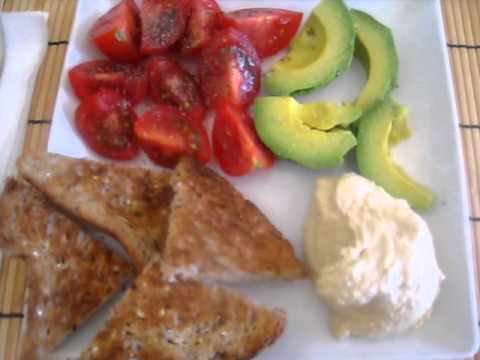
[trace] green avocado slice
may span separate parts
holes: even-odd
[[[276,63],[264,78],[264,85],[269,92],[274,95],[288,95],[300,91],[307,91],[317,87],[326,86],[350,65],[352,60],[355,40],[355,33],[350,13],[342,0],[324,0],[315,7],[306,22],[300,33],[293,41],[286,56]]]
[[[406,199],[411,206],[420,210],[428,210],[432,205],[434,200],[434,196],[430,189],[416,182],[409,177],[402,168],[395,164],[390,156],[389,141],[389,137],[392,127],[394,110],[392,110],[393,102],[389,99],[387,99],[365,115],[360,119],[357,137],[358,143],[356,150],[356,160],[361,174],[381,186],[394,197]]]
[[[256,130],[263,143],[271,149],[279,157],[291,160],[310,168],[315,169],[338,166],[343,163],[345,154],[357,143],[351,131],[335,127],[337,126],[346,127],[361,115],[361,111],[355,106],[348,104],[343,106],[330,103],[314,103],[302,105],[296,102],[293,98],[285,97],[281,98],[273,97],[260,97],[256,99],[254,116]],[[325,121],[313,119],[320,115],[325,116]]]
[[[394,146],[411,136],[411,130],[409,125],[408,114],[408,108],[405,106],[399,104],[394,100],[390,98],[386,98],[389,103],[389,110],[391,114],[392,120],[392,127],[389,136],[389,143],[390,147]]]
[[[371,109],[377,104],[386,98],[390,92],[397,84],[398,68],[398,57],[392,33],[390,29],[379,22],[367,13],[357,10],[351,10],[352,17],[356,33],[355,57],[362,63],[368,74],[368,78],[367,82],[361,91],[356,102],[362,109],[365,112]]]
[[[296,101],[295,98],[287,96],[273,96],[269,97],[262,97],[259,102],[265,111],[273,113],[281,109],[282,113],[286,114],[290,117],[295,119],[312,128],[318,130],[330,130],[337,126],[345,128],[355,121],[361,116],[362,112],[359,107],[351,103],[345,103],[339,104],[332,102],[322,101],[302,104]]]

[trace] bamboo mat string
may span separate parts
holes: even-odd
[[[462,8],[464,12],[472,14],[472,18],[468,17],[464,23],[466,35],[467,44],[480,44],[480,13],[478,12],[479,6],[478,1],[474,2],[462,2]],[[479,124],[480,120],[480,48],[479,51],[468,51],[468,60],[472,67],[472,71],[471,75],[473,86],[472,96],[475,109],[474,118],[469,121]],[[474,24],[477,24],[476,29],[474,28]]]
[[[466,88],[466,99],[468,106],[468,119],[463,119],[467,124],[472,126],[479,125],[480,117],[480,103],[478,95],[480,95],[480,84],[479,61],[477,51],[468,49],[455,49],[461,53],[465,80],[463,83]],[[480,131],[469,131],[468,136],[472,138],[473,152],[466,154],[470,166],[469,168],[472,178],[478,175],[478,170],[480,167],[480,157],[476,155],[480,153]],[[461,35],[458,40],[464,44],[471,45],[475,43],[475,39],[473,35],[473,29],[472,22],[470,17],[465,17],[465,20],[456,22],[457,30]],[[473,14],[477,11],[472,11],[472,7],[476,5],[472,2],[460,1],[457,9],[463,14],[468,13]],[[471,188],[473,202],[479,203],[479,193],[478,189],[480,185],[477,183]],[[473,216],[480,215],[476,207]]]
[[[455,81],[455,85],[457,96],[457,102],[459,106],[460,122],[464,124],[471,125],[472,120],[475,113],[475,105],[471,105],[476,102],[472,98],[473,86],[469,85],[471,81],[470,73],[465,71],[468,60],[465,56],[465,52],[470,50],[458,48],[450,48],[450,53],[451,63]],[[480,184],[477,169],[480,169],[475,144],[480,144],[478,138],[478,132],[462,131],[466,160],[467,164],[471,198],[472,216],[480,216],[480,199],[479,194]],[[465,41],[462,29],[461,22],[457,20],[461,16],[459,4],[452,1],[445,1],[446,14],[447,32],[449,36],[449,43],[456,42],[461,43]]]

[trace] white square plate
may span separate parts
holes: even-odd
[[[439,263],[447,277],[430,320],[421,328],[394,338],[375,340],[357,339],[339,342],[329,334],[327,309],[314,293],[308,281],[288,283],[267,283],[236,288],[268,306],[284,308],[288,313],[289,322],[284,334],[275,345],[260,354],[257,359],[291,360],[338,359],[410,359],[465,358],[477,350],[478,336],[471,230],[469,224],[463,161],[442,21],[439,1],[427,0],[347,0],[349,6],[365,10],[393,29],[400,60],[399,88],[393,92],[396,99],[409,107],[414,136],[394,149],[394,156],[414,178],[430,186],[438,196],[434,209],[423,215],[433,232]],[[239,179],[230,179],[238,189],[262,209],[271,220],[293,244],[298,254],[302,256],[302,228],[315,180],[319,176],[356,170],[350,158],[344,167],[333,170],[311,171],[286,161],[280,161],[273,170],[261,171]],[[77,104],[67,80],[67,70],[80,62],[101,57],[87,41],[87,31],[95,20],[114,3],[110,0],[80,0],[66,58],[50,136],[49,151],[76,157],[96,158],[82,143],[72,126],[73,113]],[[326,88],[304,96],[301,100],[328,99],[339,101],[353,99],[365,81],[363,69],[355,60],[352,67]],[[305,19],[317,0],[222,0],[220,4],[224,10],[251,7],[274,7],[305,11]],[[63,355],[77,355],[93,336],[105,317],[104,311],[62,346],[57,353]]]

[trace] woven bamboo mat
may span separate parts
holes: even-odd
[[[471,223],[476,239],[480,242],[480,76],[480,0],[444,0],[442,4],[447,37],[447,44],[455,82],[457,100],[467,168],[470,188],[471,208]],[[38,76],[29,118],[29,124],[25,141],[24,150],[33,151],[46,151],[54,104],[76,4],[76,0],[0,0],[0,9],[7,11],[41,10],[49,12],[49,48]],[[0,264],[0,360],[15,360],[19,346],[19,337],[23,314],[26,279],[26,266],[22,259],[15,257],[7,257]],[[480,254],[477,247],[477,265],[480,269]],[[480,360],[480,354],[475,359]]]

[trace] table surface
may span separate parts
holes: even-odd
[[[480,82],[480,0],[442,0],[443,12],[447,42],[454,81],[460,121],[458,125],[461,129],[469,185],[471,206],[470,221],[476,241],[474,251],[477,256],[477,269],[480,269],[479,241],[480,237]],[[44,62],[39,72],[33,98],[25,141],[24,151],[35,152],[46,151],[53,110],[64,58],[68,45],[68,41],[75,10],[76,0],[0,0],[0,10],[5,11],[16,11],[39,10],[49,12],[49,46]],[[4,257],[0,262],[0,359],[14,360],[21,345],[20,332],[23,316],[27,270],[24,261],[17,257]],[[474,358],[480,360],[480,354]]]

